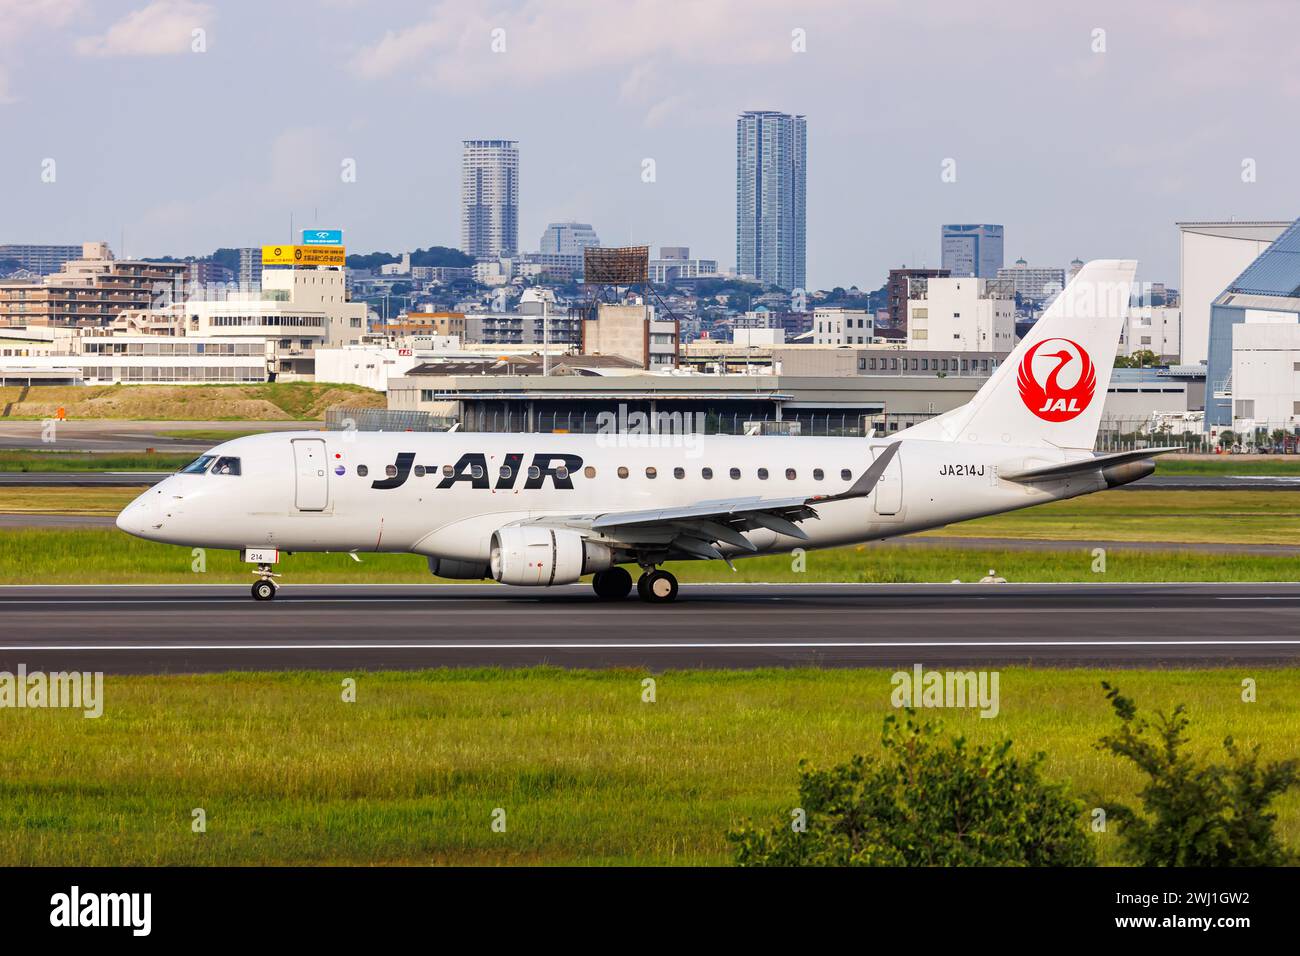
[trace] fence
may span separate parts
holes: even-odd
[[[927,416],[884,416],[877,414],[784,414],[781,420],[742,412],[658,412],[654,414],[538,411],[529,430],[526,412],[479,411],[472,420],[460,424],[463,432],[516,433],[526,432],[588,434],[635,431],[653,434],[745,435],[750,434],[788,434],[804,436],[862,437],[874,429],[876,436],[898,434]],[[1184,446],[1189,453],[1239,452],[1300,455],[1300,427],[1293,423],[1255,423],[1248,429],[1219,430],[1212,436],[1201,431],[1200,421],[1165,421],[1149,418],[1120,419],[1104,418],[1100,425],[1094,450],[1104,453],[1174,445]],[[334,406],[326,412],[326,427],[333,430],[386,431],[446,431],[458,423],[456,418],[435,416],[427,412]]]
[[[335,406],[326,410],[325,421],[328,430],[382,431],[446,431],[456,423],[456,419],[437,417],[427,412],[341,406]]]

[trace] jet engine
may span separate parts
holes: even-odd
[[[490,576],[487,565],[480,561],[469,561],[432,557],[428,557],[429,572],[433,575],[449,579],[480,580]]]
[[[586,574],[609,569],[613,564],[613,553],[607,545],[589,540],[576,531],[533,526],[516,526],[501,529],[494,533],[491,544],[490,561],[491,576],[498,582],[519,586],[547,586],[574,583]]]

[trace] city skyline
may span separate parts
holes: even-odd
[[[330,3],[308,19],[287,8],[232,4],[0,0],[0,118],[18,133],[0,159],[1,243],[70,243],[103,237],[128,256],[185,255],[288,239],[290,223],[344,225],[355,251],[458,245],[458,143],[468,135],[505,135],[521,143],[519,230],[531,238],[552,221],[592,222],[606,244],[685,244],[734,268],[734,118],[745,109],[769,109],[809,116],[807,286],[875,285],[890,267],[939,265],[935,228],[949,222],[1001,222],[1008,232],[1007,257],[1063,265],[1076,257],[1135,256],[1145,277],[1176,283],[1179,220],[1293,218],[1300,209],[1300,186],[1285,176],[1300,133],[1275,119],[1300,107],[1300,84],[1287,68],[1286,31],[1254,30],[1261,18],[1285,14],[1284,4],[1259,3],[1248,17],[1228,8],[1098,3],[1085,10],[1046,11],[1026,2],[983,12],[945,3],[914,11],[880,3],[852,10],[767,3],[690,8],[687,29],[668,4],[636,4],[617,13],[566,0],[551,4],[507,3],[481,14],[446,5]],[[951,110],[951,78],[946,71],[916,71],[907,50],[925,49],[932,62],[958,62],[978,44],[985,102],[1011,107],[1006,122]],[[155,131],[123,136],[145,103],[163,121]],[[312,78],[294,93],[269,91],[267,61],[276,76]],[[223,120],[222,103],[255,104]],[[113,98],[88,98],[85,91],[109,88]]]

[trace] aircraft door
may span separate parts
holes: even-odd
[[[324,439],[294,439],[292,443],[296,470],[296,507],[301,511],[323,511],[328,505],[328,465]]]
[[[875,514],[888,516],[898,514],[902,504],[902,474],[900,461],[902,451],[901,446],[897,453],[893,456],[873,491]],[[884,452],[886,445],[874,449],[874,457],[877,458]]]

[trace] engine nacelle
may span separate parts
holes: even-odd
[[[478,580],[490,577],[488,566],[480,561],[469,561],[432,557],[428,557],[429,572],[433,575],[449,579]]]
[[[492,576],[497,582],[519,586],[548,586],[574,583],[584,575],[610,568],[613,563],[613,555],[610,548],[602,543],[590,541],[577,531],[531,526],[501,528],[492,536],[490,566]]]

